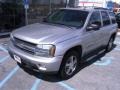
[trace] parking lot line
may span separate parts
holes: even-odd
[[[37,90],[37,88],[41,80],[39,79],[37,79],[33,85],[31,89],[32,90]]]
[[[106,66],[112,63],[112,59],[113,61],[114,57],[103,57],[105,58],[101,58],[101,60],[94,63],[94,65],[102,66]],[[103,61],[105,62],[102,62]]]
[[[109,65],[110,63],[111,65],[111,61],[112,60],[108,59],[106,61],[101,63],[101,61],[98,61],[94,63],[94,65],[105,66]]]
[[[56,83],[63,87],[67,89],[68,90],[77,90],[68,85],[62,82],[61,82]],[[32,90],[37,90],[37,88],[41,81],[40,79],[36,79],[36,80],[31,89]]]
[[[5,57],[0,60],[0,64],[1,63],[5,61],[8,60],[9,56],[9,55]]]
[[[8,74],[9,75],[4,78],[6,79],[3,79],[0,83],[0,90],[6,82],[16,73],[19,68],[19,66],[17,66]]]
[[[59,82],[57,83],[68,90],[77,90],[68,85],[62,82]]]
[[[8,53],[8,52],[4,47],[0,45],[0,49],[3,50],[3,51]]]
[[[120,51],[120,48],[115,48],[114,50]]]

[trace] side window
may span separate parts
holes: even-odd
[[[110,19],[108,13],[105,11],[101,11],[102,18],[103,22],[103,26],[106,26],[110,24]]]
[[[89,25],[92,24],[96,24],[100,26],[101,28],[101,21],[100,12],[98,11],[96,11],[92,13],[89,23]]]
[[[114,23],[115,25],[116,21],[115,14],[113,12],[109,12],[110,17],[113,25]]]

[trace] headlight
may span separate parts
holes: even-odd
[[[56,45],[37,45],[37,48],[35,50],[35,55],[37,56],[50,57],[54,57],[56,47],[54,46]]]

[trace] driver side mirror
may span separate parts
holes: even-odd
[[[101,27],[97,24],[89,24],[91,25],[87,26],[87,31],[95,30],[99,30],[100,28]]]

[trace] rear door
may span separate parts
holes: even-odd
[[[109,37],[110,33],[114,27],[113,26],[111,23],[110,18],[108,11],[101,11],[102,21],[101,35],[101,41],[99,42],[103,42],[100,44],[105,45],[108,43],[110,36]]]

